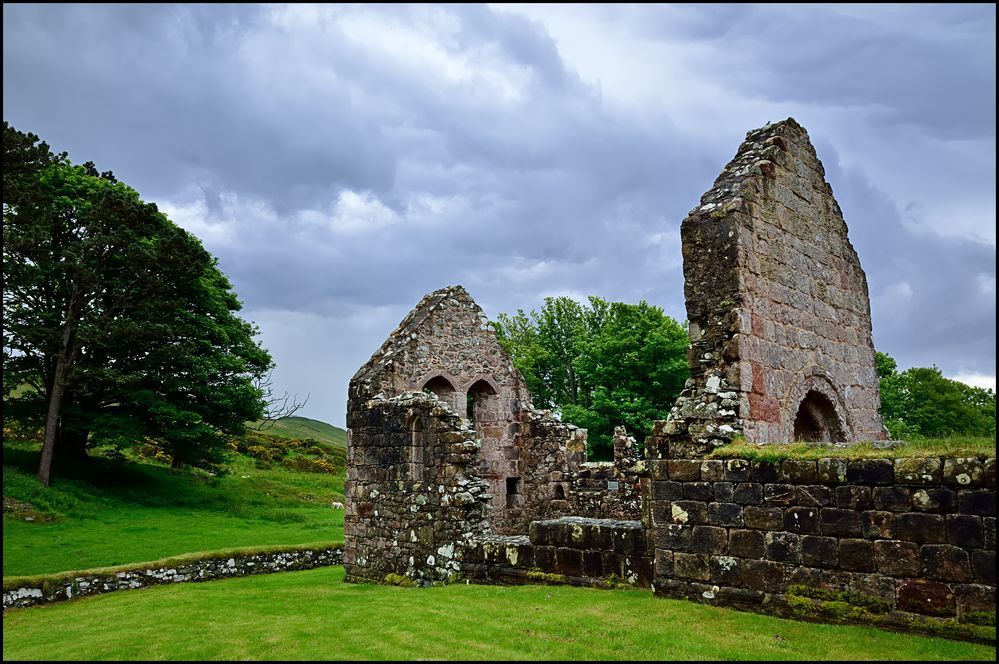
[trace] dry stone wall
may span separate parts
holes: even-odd
[[[678,460],[649,461],[652,470],[651,515],[655,553],[655,594],[809,618],[843,618],[812,600],[853,600],[844,617],[906,629],[925,627],[929,619],[964,619],[977,612],[995,612],[995,458],[917,458],[854,460],[827,458],[816,461]]]
[[[670,444],[656,451],[658,458],[687,458],[701,455],[741,434],[752,442],[881,440],[887,436],[879,414],[880,400],[871,335],[870,305],[865,275],[847,235],[847,227],[805,129],[790,119],[749,132],[734,158],[681,224],[687,316],[689,320],[691,377],[661,431]]]

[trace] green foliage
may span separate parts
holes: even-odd
[[[995,458],[996,451],[994,438],[960,436],[948,438],[932,438],[916,437],[897,447],[879,448],[867,442],[836,448],[814,443],[764,444],[752,444],[743,439],[715,449],[706,456],[713,459],[739,458],[754,461],[776,463],[786,460],[814,460],[826,458],[859,459],[879,459],[945,457],[962,457]]]
[[[911,368],[898,373],[896,361],[886,354],[878,352],[875,357],[880,384],[883,418],[892,438],[907,440],[917,437],[978,436],[994,438],[996,433],[995,394],[994,390],[970,386],[944,377],[939,368]]]
[[[494,325],[501,343],[523,375],[537,407],[559,410],[563,419],[588,429],[589,459],[606,459],[612,456],[613,427],[621,425],[638,434],[650,431],[655,420],[665,418],[688,377],[687,356],[688,338],[683,326],[664,314],[661,308],[642,302],[636,305],[604,300],[591,295],[586,306],[566,297],[547,298],[540,312],[532,311],[529,316],[519,309],[515,316],[500,314]]]
[[[47,426],[45,449],[82,456],[86,447],[139,445],[145,437],[157,437],[177,466],[188,464],[213,470],[225,461],[223,433],[240,433],[246,421],[261,418],[264,409],[263,392],[255,383],[274,365],[268,353],[253,339],[258,330],[235,315],[241,307],[229,283],[198,239],[177,226],[109,172],[100,174],[91,163],[74,167],[64,155],[52,155],[36,135],[22,133],[4,123],[3,247],[4,355],[5,414],[30,424]],[[38,475],[47,483],[46,455]]]

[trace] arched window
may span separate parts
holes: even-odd
[[[481,379],[469,387],[466,398],[466,415],[469,420],[477,424],[498,419],[496,391],[488,381]]]
[[[845,440],[844,430],[832,402],[823,393],[813,390],[807,393],[799,406],[794,422],[794,429],[793,436],[795,441],[816,442],[832,442]]]
[[[440,399],[450,404],[453,403],[453,397],[457,390],[453,384],[448,379],[441,376],[435,376],[427,381],[424,385],[422,389],[433,393]]]

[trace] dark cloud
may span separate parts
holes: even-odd
[[[20,129],[34,132],[78,162],[94,160],[156,202],[214,251],[279,362],[277,389],[313,393],[307,414],[342,424],[346,382],[423,294],[448,284],[463,283],[490,315],[540,307],[544,295],[588,295],[658,304],[677,319],[685,318],[678,224],[734,154],[744,131],[793,113],[811,131],[870,280],[876,345],[907,366],[937,364],[947,373],[995,371],[995,245],[913,229],[908,212],[926,202],[914,192],[930,191],[945,201],[965,201],[994,217],[995,165],[961,159],[953,145],[977,155],[995,152],[995,7],[877,8],[869,19],[847,8],[677,5],[581,8],[542,19],[477,5],[292,7],[253,5],[4,5],[4,117]],[[576,21],[591,22],[593,58],[612,57],[613,79],[596,80],[586,61],[569,57],[564,37]],[[647,69],[650,43],[682,58],[693,79],[669,78],[670,61]],[[636,109],[617,96],[623,81],[663,105]],[[926,158],[934,163],[900,184],[896,164]],[[931,211],[927,228],[940,224],[938,211]]]

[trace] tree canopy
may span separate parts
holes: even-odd
[[[994,437],[996,430],[995,405],[995,391],[972,386],[944,377],[939,368],[911,368],[899,373],[896,361],[889,355],[877,351],[876,365],[880,383],[883,418],[892,438],[905,439],[915,435],[930,437],[944,437],[962,435]]]
[[[44,423],[45,436],[38,478],[47,484],[53,452],[82,455],[86,447],[107,444],[124,446],[152,436],[161,441],[177,464],[212,466],[221,460],[222,433],[240,433],[244,422],[261,418],[265,406],[258,383],[274,365],[268,353],[254,339],[256,329],[235,314],[242,308],[227,279],[198,239],[180,228],[110,172],[99,173],[91,162],[74,167],[63,153],[55,156],[37,136],[20,132],[4,122],[3,234],[4,370],[5,411],[22,420]]]
[[[613,427],[624,424],[631,432],[649,432],[655,419],[665,419],[689,374],[687,360],[688,337],[684,328],[660,309],[643,301],[638,304],[611,302],[592,295],[584,305],[568,297],[546,298],[540,312],[518,310],[514,316],[500,314],[494,325],[501,343],[523,375],[537,407],[555,410],[561,414],[562,419],[587,428],[590,459],[611,458]]]

